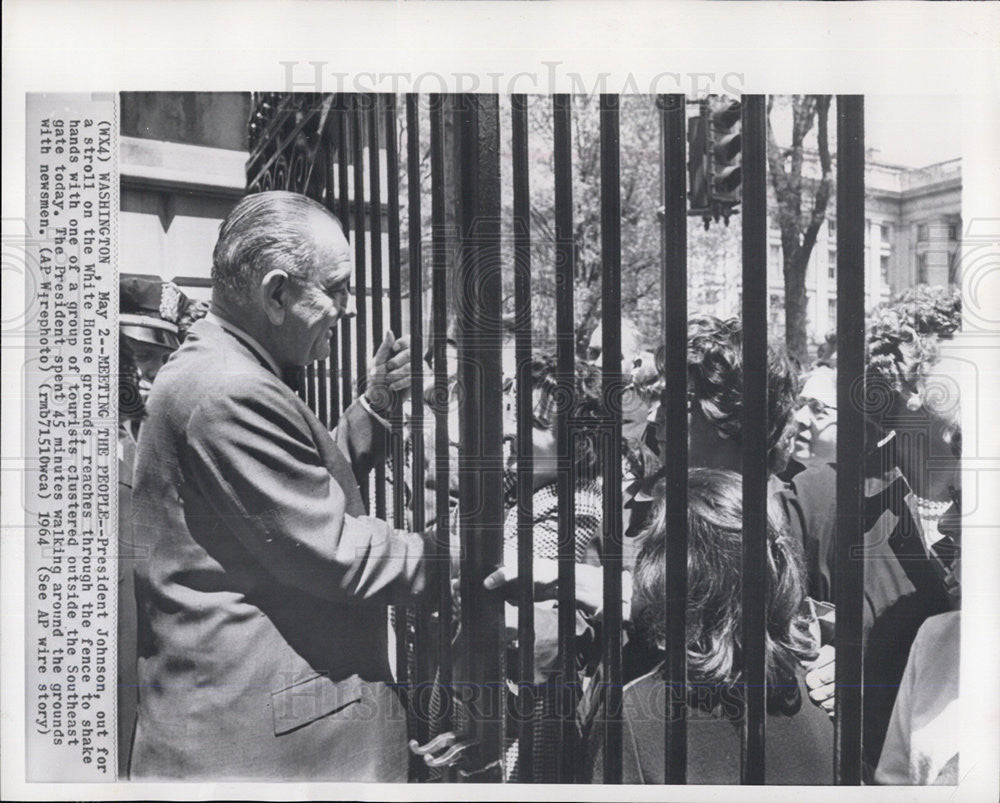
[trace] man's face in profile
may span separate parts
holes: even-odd
[[[347,241],[337,224],[331,219],[317,215],[315,224],[316,256],[313,264],[305,279],[289,278],[288,302],[285,320],[281,328],[286,360],[291,365],[299,366],[330,357],[330,340],[334,327],[342,316],[353,316],[355,309],[350,285],[352,274],[351,251]]]
[[[807,465],[819,465],[836,461],[837,405],[836,372],[830,368],[822,366],[815,369],[804,385],[798,401],[799,407],[795,414],[795,419],[798,425],[794,455],[797,460]]]

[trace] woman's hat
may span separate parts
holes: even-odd
[[[173,350],[179,347],[179,334],[178,321],[188,299],[173,282],[165,281],[156,276],[133,274],[121,274],[119,290],[119,322],[121,334],[135,340]]]

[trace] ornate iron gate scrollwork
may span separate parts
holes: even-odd
[[[327,156],[338,147],[332,131],[332,107],[335,96],[316,93],[254,93],[249,128],[250,157],[247,163],[247,192],[283,190],[305,194],[324,204],[333,194],[333,188],[328,186],[329,172],[325,169]]]

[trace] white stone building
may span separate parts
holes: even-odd
[[[909,168],[880,161],[877,152],[869,150],[866,166],[866,245],[867,304],[869,308],[898,292],[919,283],[942,284],[957,283],[959,240],[961,233],[961,159],[955,159],[921,168]],[[830,203],[807,269],[808,316],[810,337],[817,343],[836,326],[836,197]],[[773,221],[769,233],[768,265],[771,319],[774,326],[781,326],[784,293],[780,233]],[[810,154],[803,173],[817,173],[816,156]]]

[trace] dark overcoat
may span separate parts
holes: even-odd
[[[874,772],[913,639],[926,618],[951,610],[953,603],[947,588],[934,577],[935,554],[928,552],[913,493],[898,481],[903,476],[897,467],[865,479],[866,503],[879,512],[868,520],[862,547],[856,555],[864,567],[862,640],[864,652],[863,713],[863,754],[869,776]],[[835,466],[828,465],[803,471],[792,479],[791,492],[784,497],[793,533],[803,540],[809,593],[814,599],[835,602],[836,588],[837,515]]]

